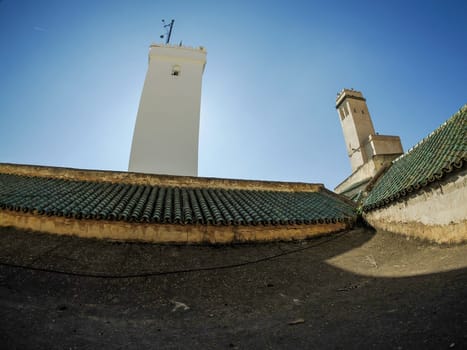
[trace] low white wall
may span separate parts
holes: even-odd
[[[355,171],[348,177],[338,185],[335,187],[334,191],[339,194],[346,191],[350,187],[355,184],[364,180],[370,181],[377,172],[382,168],[388,164],[395,158],[399,155],[379,155],[375,156]]]
[[[416,193],[390,205],[364,214],[364,218],[376,229],[388,231],[422,238],[442,243],[451,243],[467,241],[467,170],[463,170],[423,189]]]

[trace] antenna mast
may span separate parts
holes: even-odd
[[[173,28],[174,23],[174,19],[172,19],[170,23],[166,24],[165,20],[163,19],[162,18],[163,27],[166,31],[166,34],[164,35],[160,35],[160,37],[162,40],[165,36],[166,40],[165,44],[169,44]]]

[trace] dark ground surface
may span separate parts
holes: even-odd
[[[432,349],[467,348],[467,245],[436,245],[386,233],[377,233],[362,229],[301,242],[227,246],[166,246],[136,243],[120,243],[41,234],[1,228],[0,235],[0,349],[313,349],[372,348],[383,349]]]

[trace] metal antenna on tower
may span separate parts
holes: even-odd
[[[174,19],[172,19],[170,23],[166,24],[165,20],[163,19],[162,18],[163,27],[166,31],[166,34],[164,35],[160,35],[160,37],[162,40],[165,36],[166,40],[165,44],[169,44],[173,28],[174,23]]]

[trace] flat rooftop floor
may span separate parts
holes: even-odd
[[[467,348],[467,245],[437,245],[383,232],[360,229],[305,241],[219,246],[175,246],[113,242],[51,235],[0,228],[0,341],[2,349],[128,349],[282,349],[387,348],[392,349]]]

